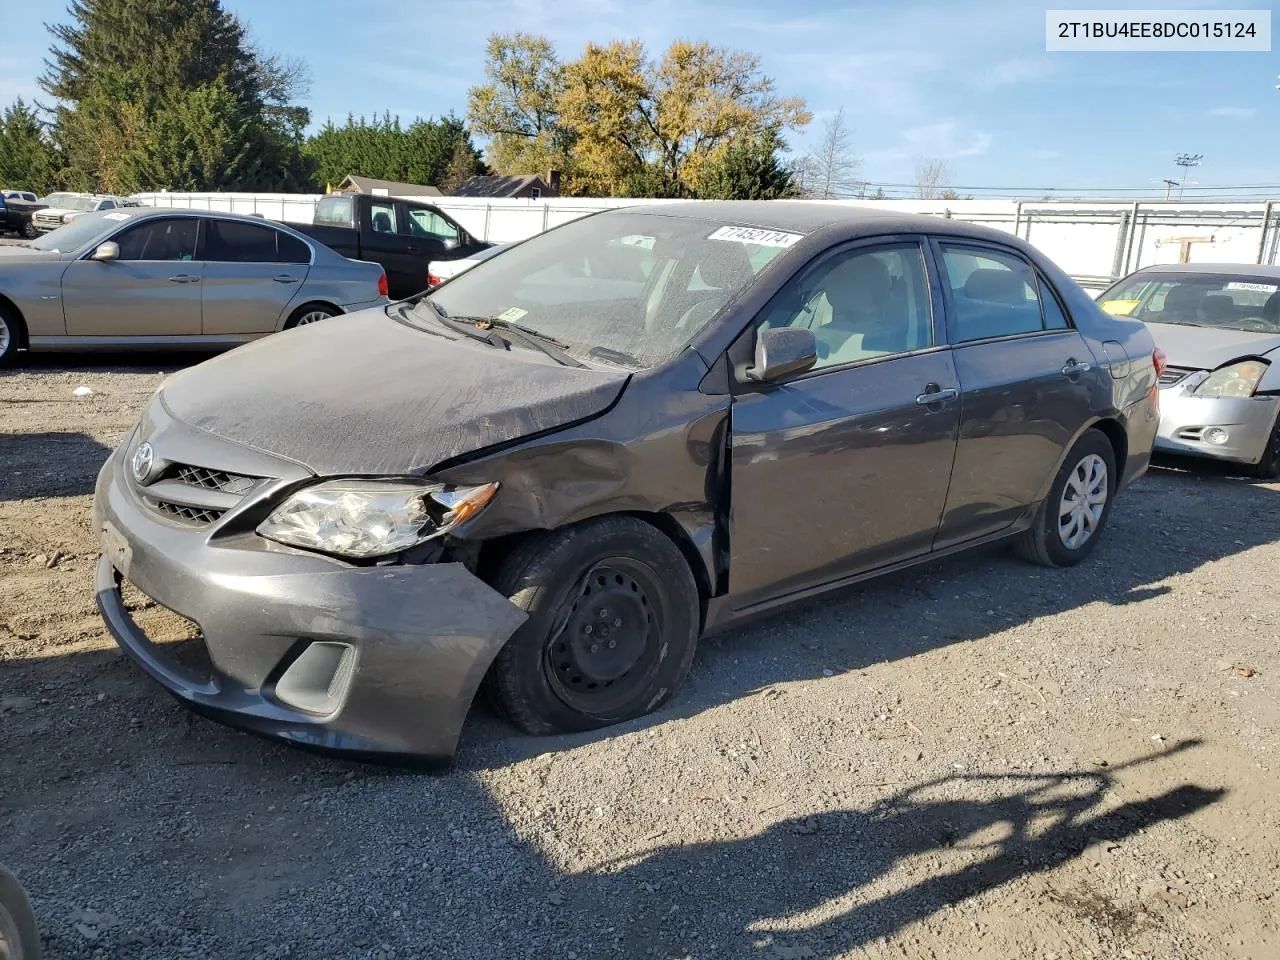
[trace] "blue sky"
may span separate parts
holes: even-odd
[[[1046,53],[1045,8],[1070,5],[992,0],[836,2],[825,0],[524,0],[223,0],[246,21],[263,49],[306,59],[314,75],[309,104],[316,120],[387,110],[404,118],[465,111],[467,86],[480,81],[484,40],[491,31],[531,30],[547,35],[566,59],[578,55],[587,42],[639,36],[656,53],[674,39],[700,39],[757,53],[782,94],[804,96],[816,116],[813,125],[790,138],[795,152],[804,152],[820,136],[822,119],[843,106],[865,177],[873,182],[910,183],[917,156],[946,156],[956,185],[1160,188],[1159,179],[1176,174],[1172,159],[1180,151],[1205,155],[1188,182],[1206,185],[1280,183],[1280,57],[1273,53]],[[48,39],[41,22],[65,16],[61,0],[2,0],[5,42],[0,51],[0,104],[20,94],[31,99]],[[1093,8],[1212,8],[1212,1],[1110,4],[1088,0],[1075,6]],[[1218,8],[1269,7],[1256,1],[1226,0]]]

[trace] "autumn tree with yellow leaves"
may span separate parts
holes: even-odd
[[[782,132],[801,128],[812,118],[801,98],[780,97],[753,54],[719,48],[705,42],[675,42],[658,61],[651,58],[639,40],[615,41],[605,45],[590,44],[578,61],[560,63],[549,40],[526,33],[490,37],[485,84],[470,89],[468,118],[475,132],[490,139],[488,163],[499,173],[526,173],[562,169],[568,189],[573,193],[630,196],[786,196],[795,193],[790,175],[777,156],[784,148]]]

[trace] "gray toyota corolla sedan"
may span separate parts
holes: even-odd
[[[199,211],[132,208],[86,214],[24,247],[0,246],[0,366],[13,361],[19,349],[67,351],[125,347],[211,349],[234,346],[281,329],[388,302],[386,280],[380,265],[349,260],[295,231],[257,218]]]
[[[1108,312],[1145,321],[1170,362],[1160,379],[1161,423],[1155,446],[1160,451],[1242,463],[1249,473],[1264,480],[1280,476],[1280,267],[1263,265],[1193,264],[1146,267],[1122,280],[1098,297],[1100,306]]]
[[[700,635],[800,598],[971,547],[1008,539],[1030,560],[1061,567],[1081,561],[1096,545],[1118,491],[1145,471],[1157,423],[1157,352],[1141,322],[1108,316],[1060,270],[1016,237],[960,223],[820,203],[693,203],[613,210],[572,222],[520,243],[412,301],[270,337],[180,373],[165,382],[98,479],[94,520],[104,552],[97,575],[98,604],[117,641],[150,675],[195,709],[237,726],[313,747],[413,759],[449,758],[481,681],[503,714],[529,733],[592,729],[653,711],[681,684]],[[200,637],[180,657],[148,635],[121,598],[123,580],[187,620]]]

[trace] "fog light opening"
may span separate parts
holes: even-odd
[[[1204,441],[1217,445],[1224,445],[1229,439],[1228,431],[1220,427],[1209,427],[1204,431],[1202,436]]]

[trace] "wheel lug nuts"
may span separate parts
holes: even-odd
[[[606,608],[601,608],[599,611],[599,615],[601,618],[605,618],[608,616],[608,612]]]
[[[620,627],[622,624],[622,618],[615,618],[613,625],[615,627]]]
[[[609,648],[612,649],[616,647],[616,641],[615,641],[610,640],[608,644]]]
[[[594,627],[590,623],[583,627],[583,632],[587,635],[591,635],[594,631]]]
[[[590,647],[590,653],[594,653],[598,652],[598,644],[592,644]]]

